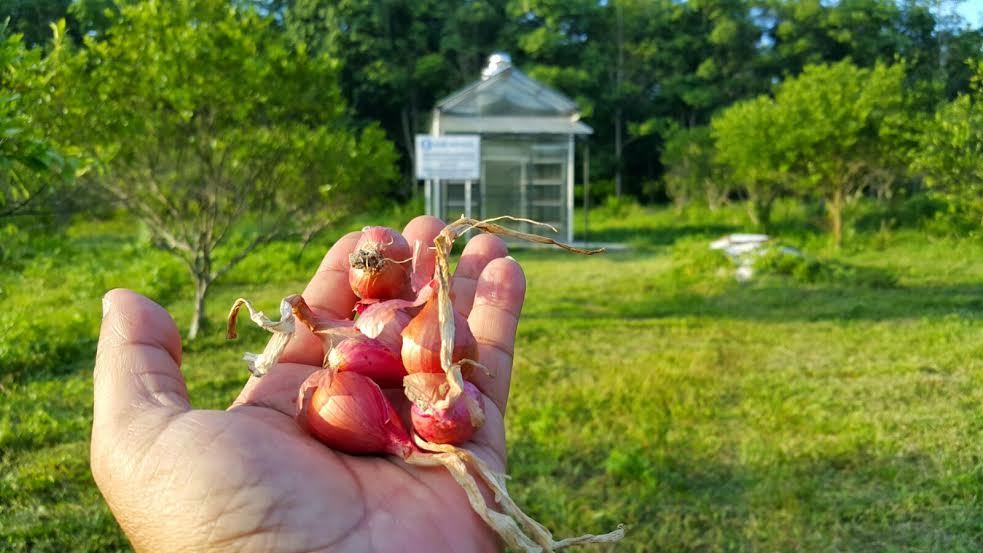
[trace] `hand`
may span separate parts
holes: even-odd
[[[95,399],[91,451],[92,474],[115,516],[137,551],[156,552],[258,551],[267,552],[458,552],[501,551],[498,537],[473,513],[464,493],[444,469],[411,467],[394,458],[350,456],[332,451],[301,431],[294,420],[296,394],[302,381],[322,364],[321,342],[301,326],[277,367],[262,379],[250,378],[239,396],[226,411],[193,410],[180,369],[181,347],[178,329],[164,308],[127,289],[107,293],[94,377]],[[465,247],[454,280],[455,308],[466,315],[479,345],[479,360],[495,372],[494,379],[477,374],[475,383],[486,396],[486,422],[467,447],[496,470],[505,472],[504,411],[508,393],[515,330],[525,291],[524,275],[499,238],[480,234]],[[356,302],[347,280],[348,257],[360,234],[353,232],[334,244],[302,296],[321,315],[344,319]],[[417,217],[403,231],[408,241],[430,243],[444,224],[432,217]],[[432,253],[423,270],[433,271]]]

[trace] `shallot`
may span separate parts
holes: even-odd
[[[445,395],[441,388],[446,386],[445,379],[440,375],[429,373],[417,373],[407,376],[404,382],[407,397],[412,400],[411,417],[413,429],[427,441],[442,444],[462,444],[470,440],[483,421],[483,396],[475,385],[468,381],[464,381],[463,399],[445,408],[436,407],[437,399]],[[481,419],[475,420],[468,405],[476,405],[482,414]]]
[[[403,378],[407,374],[398,354],[390,349],[379,340],[361,336],[354,336],[343,340],[333,347],[326,356],[326,363],[329,368],[335,371],[355,371],[371,379],[384,388],[401,387]]]
[[[439,310],[439,296],[433,296],[403,330],[401,354],[404,365],[409,373],[423,372],[436,373],[444,373],[441,363],[441,328]],[[464,316],[454,311],[454,338],[451,362],[458,363],[465,359],[477,359],[477,343]]]
[[[431,281],[404,265],[411,259],[416,267],[421,247],[412,255],[405,239],[393,229],[367,226],[350,259],[349,283],[360,298],[357,321],[336,321],[318,318],[298,295],[283,300],[280,321],[271,321],[243,300],[238,300],[229,316],[229,337],[235,337],[235,318],[240,305],[247,306],[253,321],[274,334],[262,355],[245,354],[254,375],[261,376],[276,362],[294,333],[297,319],[324,340],[325,368],[312,374],[299,390],[297,422],[322,443],[336,450],[354,455],[390,454],[411,465],[446,468],[464,490],[473,509],[512,548],[529,553],[554,551],[575,544],[616,542],[624,537],[623,525],[609,534],[583,536],[556,541],[547,529],[520,510],[505,488],[505,476],[490,469],[481,458],[458,446],[470,440],[484,422],[484,395],[464,376],[480,366],[476,340],[465,319],[453,308],[450,295],[450,254],[454,241],[467,231],[474,230],[557,246],[569,251],[589,255],[603,250],[581,250],[541,236],[517,232],[494,223],[499,219],[480,221],[462,218],[444,228],[434,240],[436,266]],[[404,394],[412,403],[410,416],[414,433],[410,434],[380,387],[398,385],[401,376]],[[502,513],[489,507],[472,473],[491,489]]]
[[[349,257],[351,268],[349,272],[349,282],[355,294],[361,298],[383,300],[403,297],[410,293],[410,269],[406,264],[412,260],[412,251],[404,237],[395,230],[385,227],[366,227],[356,245],[355,250]]]

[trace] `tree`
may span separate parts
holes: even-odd
[[[499,43],[500,30],[505,23],[503,1],[487,0],[456,3],[438,1],[389,0],[382,2],[371,0],[295,0],[285,14],[287,32],[293,39],[309,45],[313,53],[325,53],[341,62],[340,77],[343,93],[363,121],[378,121],[402,152],[404,176],[411,187],[416,182],[414,176],[415,134],[429,131],[424,127],[429,111],[440,97],[477,78],[488,54],[501,47]]]
[[[770,221],[771,208],[775,200],[791,183],[789,172],[790,162],[788,149],[775,144],[786,141],[781,113],[774,100],[765,94],[752,99],[736,103],[716,116],[711,123],[712,135],[716,143],[718,159],[728,167],[737,185],[741,186],[747,193],[749,216],[755,225],[767,229]]]
[[[510,16],[518,21],[517,42],[533,76],[576,97],[584,110],[584,116],[595,129],[594,141],[604,146],[593,150],[599,157],[594,165],[614,176],[616,194],[636,192],[645,178],[656,178],[660,168],[656,157],[647,154],[657,147],[659,134],[672,123],[686,128],[706,124],[714,111],[735,100],[766,89],[768,83],[756,76],[756,44],[761,33],[750,17],[750,3],[744,0],[723,0],[686,2],[629,0],[557,2],[549,0],[526,0],[510,2]]]
[[[860,69],[846,60],[832,65],[807,66],[800,76],[783,82],[777,89],[775,102],[782,115],[784,139],[769,146],[783,151],[782,155],[790,161],[790,170],[795,173],[800,191],[823,199],[836,246],[841,245],[843,234],[843,211],[851,197],[876,179],[892,179],[903,171],[906,147],[906,109],[904,93],[905,67],[901,63],[890,67],[879,64],[872,69]]]
[[[912,163],[913,170],[922,173],[928,186],[960,202],[964,202],[976,210],[983,224],[983,61],[976,63],[976,75],[970,92],[962,95],[939,109],[923,130],[919,138],[919,146],[914,152]]]
[[[5,0],[0,7],[0,24],[9,19],[10,31],[23,35],[23,41],[28,45],[34,45],[42,42],[50,37],[49,25],[53,22],[65,17],[72,0]]]
[[[715,210],[725,203],[730,191],[727,185],[724,169],[716,158],[715,146],[709,127],[696,127],[689,129],[677,129],[669,134],[661,155],[661,161],[666,168],[664,178],[668,195],[677,205],[682,206],[695,199],[702,198],[711,210]]]
[[[778,186],[791,187],[808,196],[816,196],[824,201],[836,246],[842,243],[844,209],[850,198],[875,180],[893,179],[902,171],[908,146],[905,97],[903,92],[904,66],[900,64],[890,67],[879,64],[872,69],[861,69],[844,60],[834,65],[807,65],[802,74],[781,83],[776,89],[774,99],[764,96],[728,108],[713,123],[720,156],[746,184],[755,210],[767,209],[769,197],[751,189],[761,187],[771,192]]]
[[[112,13],[123,3],[132,3],[137,0],[6,0],[0,3],[0,24],[9,19],[10,30],[23,35],[23,42],[29,47],[41,45],[51,39],[50,26],[63,19],[68,21],[67,30],[74,40],[80,41],[86,34],[103,32],[110,21],[107,12]]]
[[[291,49],[269,21],[251,8],[237,8],[222,0],[151,0],[121,7],[104,36],[86,38],[83,48],[72,54],[64,41],[57,41],[51,56],[60,56],[58,85],[66,95],[61,140],[78,144],[97,164],[88,179],[145,224],[158,244],[186,264],[194,285],[194,311],[188,337],[197,336],[205,320],[205,303],[211,285],[259,247],[271,241],[324,228],[352,208],[355,202],[393,179],[394,152],[377,127],[369,126],[358,135],[350,130],[345,104],[337,84],[336,64],[324,56],[309,56],[302,45]]]
[[[45,73],[44,63],[39,50],[25,48],[21,34],[8,34],[5,24],[0,24],[0,217],[13,215],[35,206],[61,184],[70,180],[74,175],[75,162],[59,152],[46,136],[29,111],[30,106],[44,101]]]

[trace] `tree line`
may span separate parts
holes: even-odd
[[[378,123],[399,151],[404,185],[397,192],[411,194],[413,134],[426,132],[430,109],[439,98],[477,79],[488,55],[495,50],[509,51],[518,67],[578,100],[585,120],[594,127],[592,174],[598,193],[628,193],[645,200],[665,199],[664,166],[659,156],[674,129],[706,126],[714,114],[738,100],[769,93],[775,84],[802,73],[806,66],[848,60],[861,69],[903,60],[906,65],[906,86],[918,89],[921,97],[912,108],[926,111],[969,90],[974,67],[966,61],[981,59],[983,31],[956,15],[959,0],[692,0],[684,2],[669,0],[473,0],[457,2],[426,0],[230,0],[230,4],[253,7],[294,43],[304,44],[309,53],[324,53],[337,62],[341,91],[359,124]],[[15,31],[23,32],[29,44],[47,41],[49,21],[68,16],[70,36],[104,33],[112,11],[127,0],[14,0],[0,15],[11,15]]]
[[[736,199],[746,200],[752,220],[766,228],[775,198],[789,195],[822,202],[837,243],[842,239],[844,210],[858,194],[884,195],[900,187],[931,186],[981,211],[983,147],[983,32],[954,15],[957,3],[947,0],[564,0],[383,0],[12,0],[0,6],[0,215],[37,210],[57,199],[71,204],[124,206],[147,226],[156,245],[173,253],[189,270],[198,300],[191,334],[199,330],[209,287],[248,254],[271,240],[291,236],[307,239],[368,197],[409,198],[413,193],[413,136],[428,129],[429,110],[439,98],[477,79],[489,53],[506,50],[527,73],[575,98],[593,129],[591,179],[596,195],[629,195],[646,201],[705,202],[712,207]],[[51,194],[71,185],[72,194]]]

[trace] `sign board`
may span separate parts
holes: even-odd
[[[444,136],[416,135],[415,145],[416,153],[416,175],[417,179],[476,180],[480,178],[480,135],[450,135]]]

